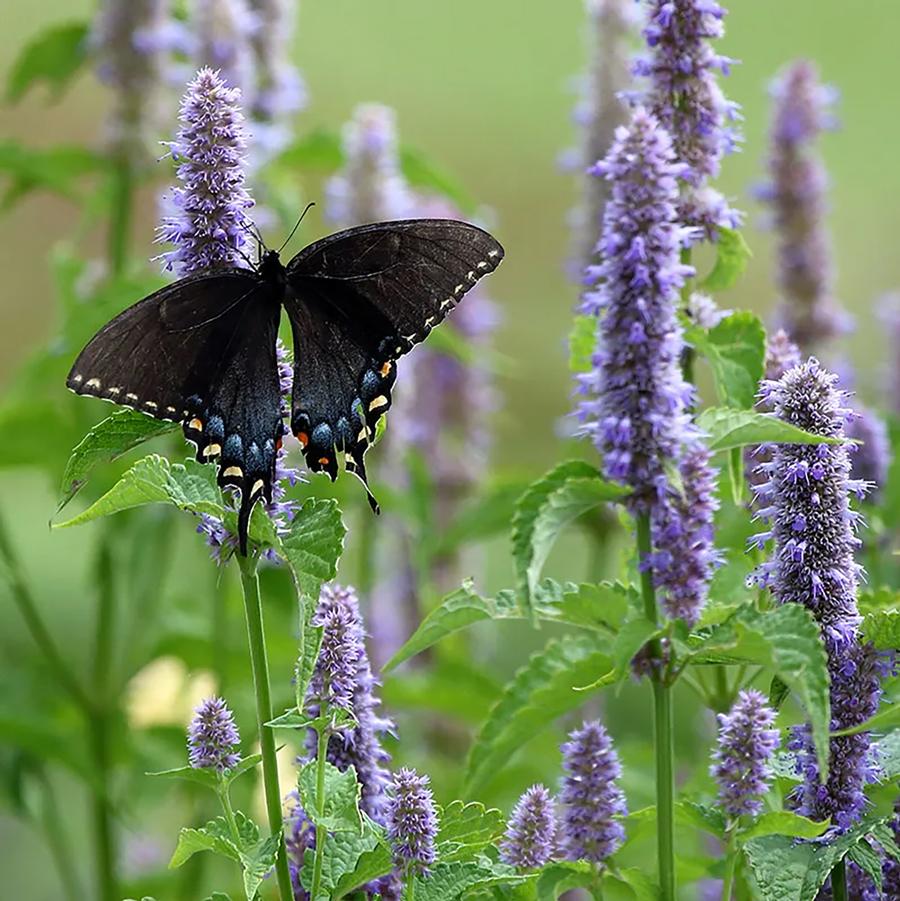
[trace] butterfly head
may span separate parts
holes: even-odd
[[[259,264],[258,271],[261,278],[274,285],[281,286],[285,285],[286,273],[285,268],[280,259],[279,252],[275,250],[266,250],[261,259]]]

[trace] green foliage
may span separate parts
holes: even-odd
[[[573,375],[590,371],[593,366],[593,356],[596,350],[597,340],[597,318],[590,315],[583,314],[575,316],[568,340],[569,354],[569,368]]]
[[[439,809],[439,830],[436,841],[437,857],[443,862],[472,859],[480,852],[500,838],[505,828],[505,816],[499,809],[489,809],[479,802],[466,803],[460,800],[454,800],[447,807]]]
[[[102,158],[97,154],[85,148],[61,145],[46,149],[26,147],[12,140],[0,142],[0,177],[5,183],[5,189],[0,200],[0,211],[7,211],[13,208],[18,201],[34,191],[43,190],[74,201],[82,199],[78,184],[83,176],[100,171],[103,164]]]
[[[575,689],[594,682],[599,674],[607,672],[611,665],[610,656],[598,649],[595,637],[573,636],[562,640],[552,640],[540,651],[534,654],[509,683],[476,737],[469,754],[466,767],[466,784],[468,793],[474,793],[494,776],[511,754],[550,725],[556,717],[581,705],[586,696]]]
[[[770,415],[725,407],[714,407],[703,410],[697,417],[697,425],[708,437],[707,443],[712,452],[765,443],[809,444],[839,444],[843,440],[838,438],[831,439],[809,433]]]
[[[747,268],[752,253],[741,232],[731,228],[719,227],[716,245],[716,259],[713,269],[700,283],[699,287],[704,291],[719,292],[731,288]]]
[[[879,650],[894,650],[900,647],[900,610],[894,609],[872,610],[865,614],[861,628],[863,639],[871,643]]]
[[[298,787],[301,806],[315,826],[321,825],[331,833],[349,833],[361,834],[363,826],[359,806],[360,788],[354,767],[349,767],[344,773],[325,761],[324,799],[320,815],[317,782],[318,761],[310,759],[301,769],[298,778]]]
[[[536,617],[533,607],[533,596],[544,564],[562,529],[570,522],[605,502],[618,500],[628,494],[625,487],[604,480],[598,469],[582,461],[574,460],[560,464],[531,485],[518,501],[512,523],[513,556],[517,578],[517,587],[534,622]]]
[[[419,901],[456,901],[470,894],[494,885],[513,886],[534,880],[537,876],[518,874],[513,868],[494,862],[483,855],[471,861],[439,862],[433,867],[428,877],[415,876],[415,898]]]
[[[745,841],[764,836],[775,835],[809,839],[815,838],[826,832],[830,824],[826,822],[817,822],[790,811],[769,811],[761,815],[739,832],[740,841]]]
[[[724,406],[739,409],[753,408],[760,379],[763,377],[766,346],[766,333],[759,317],[747,311],[738,311],[724,318],[714,327],[708,330],[697,327],[691,328],[686,335],[686,340],[707,359],[711,367],[719,400]]]
[[[262,762],[261,754],[254,754],[243,759],[234,767],[221,775],[214,770],[197,768],[186,766],[162,771],[148,772],[147,776],[191,782],[205,786],[217,791],[222,791],[228,788],[238,777],[255,768]]]
[[[6,91],[8,102],[17,102],[34,85],[43,81],[51,88],[51,97],[58,99],[65,88],[81,68],[87,57],[87,39],[90,26],[83,22],[72,22],[47,29],[25,46],[13,64],[8,74]]]
[[[299,594],[318,600],[322,584],[336,576],[338,560],[342,553],[346,530],[336,501],[311,498],[305,501],[291,522],[289,530],[274,547],[290,566]],[[256,512],[263,513],[258,507]]]

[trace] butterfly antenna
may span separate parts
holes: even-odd
[[[279,249],[279,254],[281,253],[290,241],[296,232],[308,211],[315,206],[315,202],[309,202],[295,225],[292,229],[287,238]]]

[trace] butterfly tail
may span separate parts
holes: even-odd
[[[375,515],[380,515],[381,510],[378,502],[371,490],[368,483],[363,456],[364,451],[356,450],[355,452],[347,454],[345,461],[345,468],[347,472],[357,477],[365,489],[370,507]]]

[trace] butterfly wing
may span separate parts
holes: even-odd
[[[66,383],[76,393],[100,397],[160,418],[182,422],[185,437],[197,444],[197,460],[218,463],[218,484],[241,490],[239,533],[242,553],[246,553],[247,529],[253,504],[261,498],[270,499],[276,451],[283,432],[280,392],[275,351],[280,309],[277,291],[251,271],[234,269],[195,274],[164,288],[124,311],[99,331],[76,359]]]
[[[364,457],[379,418],[389,409],[398,358],[427,337],[483,275],[493,272],[503,258],[503,248],[491,235],[476,226],[455,220],[423,219],[369,224],[337,233],[304,248],[287,267],[289,289],[285,303],[292,324],[295,359],[291,428],[303,447],[309,469],[337,477],[337,452],[344,452],[346,469],[366,483]],[[378,508],[369,492],[370,504]]]

